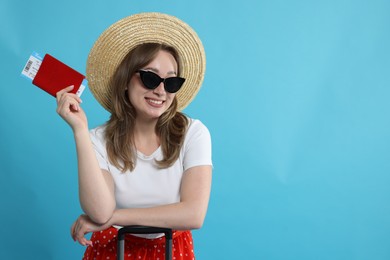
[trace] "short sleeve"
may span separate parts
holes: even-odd
[[[93,147],[95,151],[96,157],[98,161],[100,168],[109,171],[109,165],[107,157],[106,147],[105,145],[103,133],[103,129],[100,127],[90,130],[90,136]]]
[[[212,165],[212,151],[211,136],[209,131],[205,125],[199,120],[189,119],[191,120],[183,146],[184,152],[183,161],[183,165],[184,171],[190,168],[195,166],[208,165]]]

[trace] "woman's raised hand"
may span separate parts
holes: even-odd
[[[74,131],[84,129],[88,129],[88,125],[87,118],[85,114],[80,105],[83,101],[77,95],[69,92],[73,90],[74,85],[67,87],[56,93],[57,105],[57,112],[71,127]]]

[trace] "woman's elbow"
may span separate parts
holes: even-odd
[[[198,222],[193,222],[190,229],[197,230],[195,229],[200,229],[203,225],[203,221],[196,221]]]
[[[193,214],[195,215],[191,216],[190,225],[190,229],[200,229],[203,225],[205,217],[205,214],[201,214],[199,213],[197,214]]]
[[[108,209],[104,210],[100,210],[96,211],[89,210],[91,211],[85,210],[84,210],[85,212],[90,218],[93,222],[99,225],[101,225],[105,224],[112,218],[114,211],[114,209]]]
[[[105,224],[111,219],[112,215],[113,214],[97,214],[93,215],[88,215],[91,219],[94,222],[99,225],[103,225]]]

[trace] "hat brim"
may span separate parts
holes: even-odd
[[[88,56],[86,73],[89,87],[92,93],[99,103],[107,110],[111,112],[111,104],[110,95],[112,92],[109,88],[111,78],[119,64],[130,51],[137,46],[144,43],[163,43],[173,47],[177,50],[182,62],[182,70],[181,74],[186,80],[181,89],[177,92],[178,110],[182,110],[194,99],[200,88],[204,78],[206,63],[204,48],[196,32],[188,25],[174,16],[160,13],[140,13],[122,19],[112,25],[101,34],[92,48]]]

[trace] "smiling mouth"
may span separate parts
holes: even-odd
[[[162,105],[164,101],[160,100],[150,99],[151,98],[146,98],[147,102],[153,105]]]

